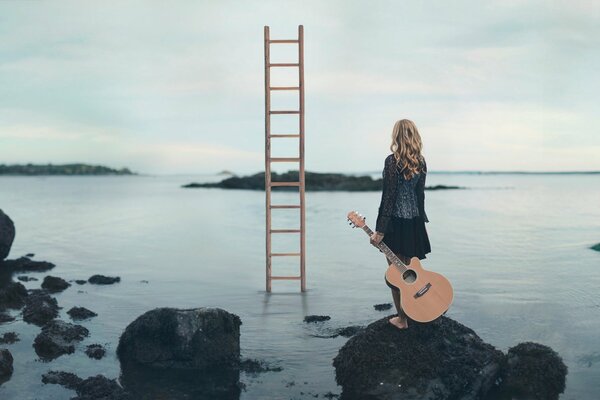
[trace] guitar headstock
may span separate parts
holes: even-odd
[[[355,211],[350,211],[347,216],[348,221],[350,221],[349,223],[354,229],[354,227],[363,228],[365,225],[365,220],[366,218]]]

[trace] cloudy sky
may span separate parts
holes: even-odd
[[[296,38],[298,23],[305,27],[306,130],[306,166],[308,170],[352,172],[380,170],[389,151],[391,130],[396,119],[411,118],[420,129],[430,170],[600,170],[600,3],[596,1],[295,1],[55,1],[0,1],[0,163],[55,163],[82,162],[129,168],[145,173],[212,173],[226,168],[242,174],[264,169],[264,92],[263,25],[270,25],[272,38]],[[292,45],[272,45],[273,61],[294,62],[298,50]],[[291,138],[273,144],[274,155],[290,156],[298,149]],[[294,133],[290,115],[273,123],[277,133]],[[294,93],[273,98],[274,108],[294,107]],[[280,71],[272,77],[276,83],[293,84],[298,76]]]

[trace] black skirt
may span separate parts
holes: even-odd
[[[425,259],[427,253],[431,253],[431,248],[427,232],[423,218],[419,216],[412,218],[404,218],[392,216],[389,221],[387,230],[382,241],[396,254],[400,254],[406,257],[417,257],[420,259]]]

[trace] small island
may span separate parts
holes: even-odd
[[[127,168],[115,169],[104,166],[79,163],[73,164],[64,164],[60,165],[46,164],[18,164],[10,165],[0,164],[0,175],[23,175],[27,176],[50,175],[136,175]]]
[[[347,175],[339,173],[323,173],[311,172],[305,171],[305,187],[306,191],[381,191],[383,183],[381,179],[374,179],[369,176],[359,176]],[[220,182],[206,183],[191,183],[181,186],[184,188],[213,188],[234,189],[265,190],[265,172],[260,172],[252,175],[240,177],[234,176],[224,179]],[[280,174],[272,172],[272,182],[298,182],[299,178],[298,171],[291,170]],[[464,187],[456,186],[437,185],[424,188],[428,190],[455,189],[464,189]],[[274,189],[280,191],[298,190],[297,187],[289,186],[279,186]]]

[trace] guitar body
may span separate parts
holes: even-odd
[[[451,284],[443,275],[423,269],[420,262],[419,258],[413,257],[410,261],[405,270],[392,263],[389,266],[385,274],[387,281],[392,285],[400,289],[400,298],[401,306],[405,313],[412,319],[419,322],[429,322],[437,318],[447,311],[451,304],[453,299],[453,290]]]

